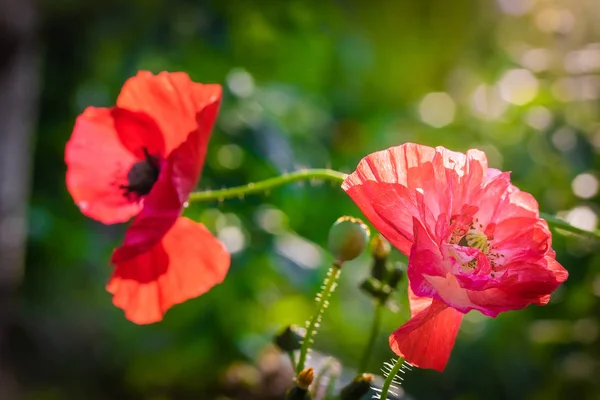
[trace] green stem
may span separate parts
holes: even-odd
[[[266,192],[274,188],[295,182],[314,179],[325,180],[340,183],[348,176],[346,174],[330,169],[304,169],[275,177],[241,186],[217,190],[213,190],[194,192],[189,196],[189,202],[221,201],[226,199],[240,197],[261,192]],[[567,222],[547,213],[542,213],[539,215],[546,220],[551,228],[559,229],[597,240],[600,239],[600,230],[588,231],[572,226]]]
[[[328,180],[333,182],[340,183],[346,178],[346,174],[334,170],[326,169],[304,169],[254,183],[250,183],[246,185],[218,190],[201,191],[192,193],[189,198],[189,203],[215,200],[219,201],[230,198],[241,197],[251,194],[268,191],[276,187],[299,181],[315,179]]]
[[[578,228],[559,218],[555,216],[542,212],[540,212],[540,217],[546,220],[549,226],[555,229],[559,229],[573,233],[578,235],[597,240],[600,239],[600,231],[596,230],[592,231],[589,231]]]
[[[297,367],[296,366],[296,362],[295,355],[293,351],[289,351],[288,354],[289,357],[293,368]]]
[[[387,400],[387,396],[391,386],[395,378],[402,366],[404,361],[405,360],[400,356],[386,378],[382,387],[380,395],[380,399]]]
[[[307,328],[305,337],[303,341],[297,366],[296,367],[296,372],[300,373],[304,368],[309,349],[312,343],[313,338],[319,325],[325,309],[328,305],[328,299],[334,291],[337,285],[337,281],[341,272],[340,266],[335,265],[330,268],[326,279],[323,286],[323,290],[318,294],[317,293],[316,301],[318,305],[317,310],[309,322]]]
[[[360,362],[358,369],[358,374],[365,372],[367,368],[368,362],[374,347],[379,332],[381,321],[382,314],[385,307],[381,300],[377,300],[376,306],[375,307],[374,316],[371,327],[368,342]]]

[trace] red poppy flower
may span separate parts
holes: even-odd
[[[546,305],[552,292],[567,279],[568,273],[555,259],[555,253],[551,247],[551,234],[545,221],[539,218],[538,204],[530,194],[521,191],[510,183],[509,174],[488,167],[485,153],[472,149],[465,154],[450,151],[441,147],[433,148],[409,143],[369,155],[360,162],[356,171],[346,178],[343,187],[375,227],[396,247],[408,256],[409,298],[412,318],[390,336],[390,346],[394,352],[416,366],[443,371],[449,358],[463,315],[473,309],[495,318],[500,312],[521,309],[530,304]]]
[[[114,251],[111,261],[115,268],[107,289],[113,296],[113,304],[125,310],[126,317],[133,322],[141,324],[159,321],[171,306],[202,294],[223,280],[229,267],[230,256],[219,241],[202,225],[180,216],[190,193],[194,189],[200,177],[211,132],[221,100],[221,87],[215,84],[207,85],[192,82],[186,73],[161,73],[156,76],[144,70],[125,82],[114,108],[89,107],[77,118],[71,138],[66,146],[65,159],[67,165],[66,184],[71,195],[83,214],[106,224],[124,222],[135,216],[125,235],[124,243]]]

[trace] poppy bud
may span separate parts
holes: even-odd
[[[390,272],[390,274],[388,280],[388,284],[392,289],[396,289],[396,288],[398,284],[401,280],[404,274],[404,271],[399,267],[399,263],[394,266]]]
[[[372,254],[375,259],[386,259],[391,251],[391,247],[389,243],[382,235],[378,234],[378,235],[374,237],[371,241],[372,250]]]
[[[294,325],[290,325],[274,337],[274,343],[282,350],[288,352],[298,350],[300,349],[305,335],[305,330]]]
[[[310,385],[313,382],[314,378],[314,372],[313,368],[306,368],[299,373],[297,377],[297,383],[298,387],[302,389],[307,390]]]
[[[392,292],[392,288],[388,285],[383,283],[372,277],[369,277],[363,281],[360,287],[366,292],[370,294],[373,298],[378,299],[385,302],[389,296]]]
[[[328,247],[335,259],[335,264],[339,266],[344,262],[352,260],[359,256],[365,248],[370,234],[367,226],[361,220],[351,217],[345,216],[339,218],[333,225],[329,232],[328,243]]]
[[[390,245],[381,235],[377,235],[372,239],[371,244],[373,260],[373,264],[371,274],[374,278],[381,281],[383,280],[387,270],[387,259],[390,253],[391,249]]]
[[[313,368],[306,368],[299,373],[296,379],[296,385],[287,391],[285,399],[288,400],[312,400],[312,396],[308,391],[309,386],[311,385],[314,379],[314,372]]]
[[[374,378],[372,374],[361,374],[353,379],[353,381],[351,382],[341,390],[340,397],[341,400],[360,400],[364,395],[368,393],[370,389],[373,382]]]

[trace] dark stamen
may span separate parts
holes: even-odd
[[[160,170],[157,158],[149,154],[149,153],[146,147],[142,148],[146,160],[136,162],[131,168],[127,175],[128,185],[120,185],[120,188],[124,190],[124,195],[131,198],[134,193],[138,198],[148,194],[157,180],[159,175]]]

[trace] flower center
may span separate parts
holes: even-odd
[[[489,252],[489,241],[487,236],[482,232],[474,228],[470,228],[466,233],[464,237],[460,239],[458,245],[479,249],[483,253],[487,255]]]
[[[121,185],[120,188],[125,190],[124,195],[129,198],[133,194],[137,195],[138,198],[148,194],[157,180],[159,175],[160,170],[157,158],[149,154],[146,148],[143,148],[145,159],[135,163],[127,174],[128,185]]]

